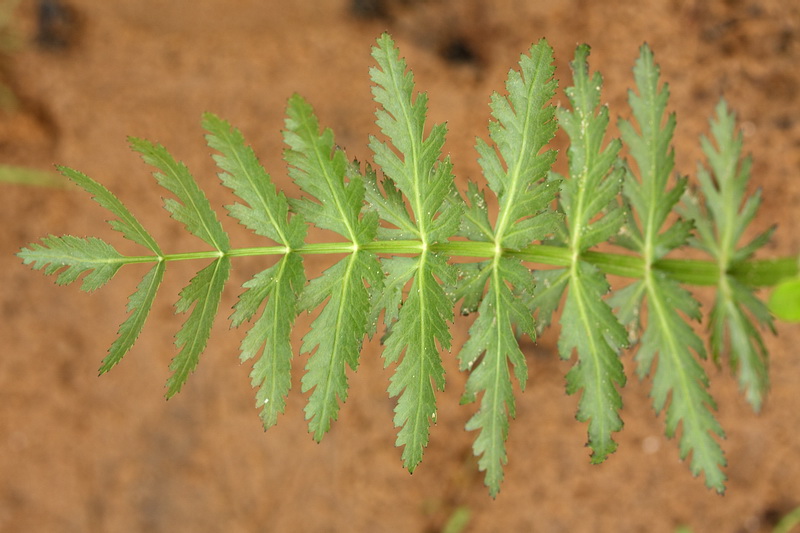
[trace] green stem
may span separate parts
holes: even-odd
[[[732,266],[728,274],[746,285],[759,287],[774,286],[784,279],[798,275],[798,263],[795,256],[776,259],[745,261]],[[653,263],[653,269],[667,273],[677,281],[690,285],[705,286],[718,285],[719,267],[716,261],[688,259],[661,259]],[[594,265],[606,274],[636,279],[644,277],[645,263],[641,257],[607,252],[587,251],[581,254],[582,259]],[[572,263],[572,252],[568,248],[537,244],[518,251],[506,250],[505,254],[520,258],[526,262],[557,267],[569,267]],[[445,254],[452,257],[477,258],[495,257],[495,244],[487,242],[452,241],[430,245],[431,251]],[[424,246],[421,241],[406,240],[369,242],[361,245],[360,249],[386,255],[419,254]],[[215,250],[172,254],[161,256],[134,256],[126,258],[126,263],[139,263],[219,258],[222,252]],[[348,254],[354,252],[354,246],[351,242],[308,243],[293,251],[305,255],[332,254]],[[290,250],[284,246],[270,246],[268,247],[240,248],[230,250],[224,254],[232,257],[274,255],[284,255]]]

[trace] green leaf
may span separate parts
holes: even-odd
[[[132,261],[120,255],[110,245],[96,238],[82,239],[66,236],[60,238],[52,237],[44,242],[48,249],[44,258],[45,248],[38,247],[36,255],[23,250],[20,255],[39,262],[46,261],[49,265],[45,272],[53,273],[65,265],[69,267],[59,275],[58,284],[71,283],[85,270],[94,269],[92,273],[85,277],[82,289],[94,290],[108,282],[122,265]],[[117,339],[113,342],[98,371],[101,375],[115,366],[132,347],[141,332],[163,277],[166,263],[160,261],[146,274],[129,300],[127,308],[130,315],[120,326]],[[92,195],[95,201],[117,217],[109,222],[113,229],[122,233],[125,237],[150,250],[160,258],[162,252],[153,238],[117,197],[104,186],[82,173],[66,167],[57,167],[61,173]]]
[[[394,367],[387,393],[396,400],[394,419],[404,464],[412,473],[421,460],[437,415],[436,392],[446,385],[441,350],[450,350],[453,306],[460,299],[462,315],[477,314],[457,358],[462,370],[469,371],[461,403],[479,403],[465,429],[476,432],[473,449],[491,495],[496,497],[503,479],[510,418],[515,416],[514,377],[524,391],[529,371],[518,338],[550,324],[563,302],[558,352],[563,359],[576,358],[566,377],[566,392],[579,395],[577,418],[587,423],[592,462],[600,462],[617,448],[613,435],[622,428],[620,391],[626,379],[619,353],[632,342],[640,345],[635,357],[639,377],[651,376],[653,409],[664,414],[667,436],[679,436],[680,455],[710,488],[723,492],[725,460],[719,442],[723,436],[704,369],[705,349],[691,322],[701,318],[699,303],[678,283],[717,284],[717,297],[709,317],[709,346],[714,358],[727,351],[749,402],[758,410],[768,385],[767,352],[759,327],[772,327],[772,316],[753,289],[791,278],[770,299],[774,312],[800,319],[796,258],[761,261],[752,258],[770,240],[773,228],[754,235],[750,229],[762,197],[749,193],[750,160],[742,156],[742,136],[734,130],[734,116],[721,101],[708,138],[700,141],[708,163],[698,171],[699,197],[682,177],[674,178],[672,140],[676,117],[667,113],[669,92],[646,45],[633,69],[637,88],[628,95],[633,118],[618,122],[621,139],[607,139],[610,112],[601,103],[602,77],[588,69],[589,46],[577,47],[567,105],[552,106],[556,86],[552,49],[543,41],[535,44],[508,75],[505,94],[492,94],[489,136],[475,145],[487,187],[466,181],[464,194],[455,184],[450,160],[443,155],[447,125],[426,125],[427,95],[415,93],[414,78],[391,38],[384,33],[372,51],[377,64],[370,72],[380,137],[369,138],[374,164],[349,161],[330,130],[321,128],[310,104],[297,94],[288,99],[284,157],[302,197],[289,200],[276,186],[239,131],[213,114],[204,114],[203,125],[222,183],[238,197],[227,212],[247,228],[270,241],[261,246],[231,249],[227,234],[189,170],[160,145],[133,138],[130,143],[155,170],[156,180],[171,193],[164,205],[173,218],[206,243],[205,249],[163,255],[156,241],[108,189],[81,173],[61,166],[61,171],[112,213],[111,227],[149,250],[150,255],[123,256],[101,239],[49,236],[19,251],[21,261],[67,285],[80,279],[84,290],[95,290],[109,281],[124,263],[154,263],[128,300],[128,314],[100,369],[101,374],[116,365],[137,341],[162,281],[167,261],[209,260],[181,292],[175,309],[188,315],[175,340],[178,348],[167,384],[168,399],[182,388],[206,348],[233,257],[272,256],[264,269],[247,281],[230,318],[234,327],[252,322],[241,344],[241,361],[254,360],[250,376],[264,428],[272,427],[285,410],[292,379],[292,328],[301,309],[316,315],[300,347],[307,359],[300,386],[309,398],[304,413],[314,440],[322,440],[348,396],[348,372],[356,370],[364,338],[373,336],[383,315],[384,365]],[[559,124],[569,138],[567,176],[552,171],[556,151],[547,148]],[[307,284],[303,257],[338,253],[337,263]],[[709,260],[675,259],[668,255],[688,243],[710,254]],[[612,294],[605,273],[632,278],[634,282]],[[308,222],[323,230],[321,241],[306,243]],[[617,254],[604,251],[608,241],[634,253]],[[550,265],[553,269],[531,272],[527,263]]]
[[[485,261],[478,263],[467,263],[458,265],[458,279],[455,294],[455,301],[462,300],[461,315],[466,316],[477,311],[484,297],[487,281],[492,272],[491,266],[489,261]]]
[[[335,147],[333,135],[329,128],[320,133],[318,122],[311,106],[300,96],[294,95],[289,101],[287,109],[286,129],[284,139],[289,148],[285,153],[285,159],[290,166],[290,174],[304,192],[313,196],[318,202],[306,198],[293,202],[295,210],[318,227],[335,231],[357,245],[372,241],[376,235],[378,220],[375,212],[360,217],[365,193],[362,177],[355,173],[348,173],[349,167],[343,151]],[[345,183],[345,175],[350,179]]]
[[[686,178],[679,178],[673,188],[668,188],[668,181],[674,169],[674,151],[671,146],[676,121],[674,113],[666,114],[669,92],[668,84],[659,87],[659,67],[655,64],[653,54],[647,45],[643,45],[634,68],[634,75],[639,94],[629,90],[629,103],[632,109],[635,122],[621,119],[618,124],[624,142],[637,165],[641,180],[636,180],[635,173],[628,169],[625,176],[624,193],[634,213],[638,214],[640,223],[636,225],[641,240],[634,249],[643,253],[648,264],[662,257],[675,248],[686,243],[693,226],[684,220],[674,222],[662,232],[665,222],[686,189]]]
[[[544,40],[531,47],[528,55],[522,55],[519,63],[520,71],[511,70],[506,81],[507,97],[494,93],[491,99],[492,115],[496,120],[489,123],[490,136],[497,150],[479,139],[476,147],[480,155],[479,162],[491,189],[498,196],[499,212],[494,231],[494,241],[501,247],[513,249],[524,247],[550,233],[556,218],[554,214],[544,212],[557,193],[558,182],[539,182],[546,177],[555,160],[556,152],[552,150],[542,151],[555,134],[557,124],[554,119],[555,109],[551,103],[556,87],[552,50]]]
[[[30,266],[35,270],[42,270],[47,275],[58,274],[56,284],[65,285],[73,283],[85,272],[90,271],[83,279],[81,290],[91,292],[106,284],[127,261],[126,257],[118,253],[111,245],[96,237],[82,238],[67,235],[59,237],[52,235],[41,239],[41,243],[30,243],[28,248],[23,248],[17,255],[23,259],[23,263]]]
[[[611,140],[604,148],[603,144],[609,121],[607,106],[600,106],[600,93],[603,79],[598,72],[590,76],[587,62],[589,47],[583,44],[576,49],[575,58],[571,64],[574,85],[565,90],[573,109],[559,108],[557,112],[558,122],[570,138],[570,145],[567,151],[571,178],[562,182],[560,204],[564,211],[569,233],[569,245],[575,251],[582,252],[614,235],[623,223],[623,213],[616,202],[623,171],[617,167],[617,158],[621,145],[618,139]]]
[[[478,186],[472,182],[468,182],[467,197],[468,203],[463,205],[462,220],[458,235],[464,237],[473,242],[493,242],[494,238],[494,230],[490,222],[484,192],[478,189]]]
[[[257,234],[267,237],[292,249],[302,246],[306,235],[306,226],[302,217],[294,216],[287,220],[289,208],[287,200],[283,192],[278,193],[270,177],[258,160],[252,149],[247,145],[240,131],[231,127],[230,124],[207,112],[203,118],[203,126],[208,132],[206,138],[209,146],[222,154],[212,156],[222,171],[219,176],[224,185],[230,189],[247,204],[236,203],[227,207],[231,215]]]
[[[641,377],[650,373],[656,354],[660,355],[653,379],[652,395],[655,411],[661,412],[670,398],[666,413],[666,435],[672,438],[681,423],[680,456],[684,460],[691,451],[691,470],[694,475],[704,473],[707,486],[724,493],[725,476],[721,469],[726,463],[722,450],[714,437],[724,438],[724,432],[714,416],[715,404],[708,391],[708,377],[691,352],[704,356],[705,352],[702,342],[678,312],[694,319],[700,319],[699,304],[691,295],[666,275],[656,274],[643,281],[646,286],[648,318],[636,359],[639,364],[638,372]]]
[[[537,309],[537,333],[539,333],[551,324],[553,314],[561,305],[561,300],[570,280],[570,269],[554,269],[550,270],[541,270],[533,272],[535,284],[533,299],[529,304],[529,309]]]
[[[290,253],[283,256],[278,263],[257,274],[243,286],[247,289],[240,297],[232,317],[233,326],[238,327],[243,321],[251,319],[263,304],[263,311],[249,330],[241,344],[241,361],[246,361],[261,353],[251,372],[252,385],[259,388],[256,397],[256,407],[261,409],[260,414],[265,429],[275,425],[279,414],[285,412],[286,400],[291,384],[291,362],[292,358],[291,331],[298,311],[297,300],[305,282],[305,276],[301,255]]]
[[[230,247],[228,237],[211,207],[205,195],[199,188],[196,182],[184,164],[177,162],[164,147],[142,139],[130,138],[131,147],[142,155],[143,160],[148,164],[155,167],[161,171],[153,174],[159,184],[174,194],[178,199],[166,199],[163,204],[173,218],[186,226],[187,230],[219,251],[227,251]]]
[[[505,443],[508,433],[508,417],[515,417],[515,404],[509,369],[509,361],[513,364],[516,377],[523,391],[527,380],[527,366],[515,334],[515,326],[533,338],[535,334],[533,318],[519,292],[532,293],[533,285],[532,274],[517,259],[501,258],[477,273],[476,277],[484,281],[490,276],[490,287],[479,308],[479,316],[470,329],[470,336],[459,354],[461,369],[471,371],[461,403],[475,401],[477,393],[483,392],[480,408],[467,424],[466,430],[480,430],[473,446],[475,455],[480,457],[479,468],[485,472],[485,482],[493,496],[497,495],[503,476],[503,467],[507,462]],[[508,283],[517,289],[518,294],[513,293]]]
[[[318,306],[324,299],[330,298],[312,325],[311,330],[303,339],[302,351],[311,354],[302,381],[302,392],[313,390],[305,409],[306,417],[315,440],[320,441],[338,416],[339,404],[347,399],[347,382],[345,365],[356,371],[361,347],[368,328],[367,319],[370,308],[369,293],[364,283],[365,279],[372,285],[379,284],[382,277],[376,257],[372,253],[361,251],[350,255],[336,264],[310,283],[302,295],[299,307],[310,310]]]
[[[217,311],[223,288],[230,271],[230,257],[222,256],[198,272],[181,292],[176,307],[177,312],[184,313],[191,309],[191,313],[176,336],[175,344],[181,350],[173,359],[169,368],[173,372],[167,382],[167,399],[173,396],[179,391],[199,362],[200,355],[205,349]]]
[[[794,322],[800,321],[800,279],[789,279],[778,285],[771,293],[768,304],[770,311],[782,320]]]
[[[379,66],[371,69],[374,100],[382,106],[376,111],[377,123],[390,142],[381,142],[372,136],[369,146],[375,155],[374,160],[388,179],[383,181],[384,197],[375,185],[369,185],[370,203],[382,218],[399,227],[394,236],[407,234],[422,241],[420,255],[413,259],[410,270],[405,269],[406,261],[391,265],[394,259],[383,260],[384,268],[391,275],[403,271],[409,278],[394,277],[391,282],[393,296],[386,300],[387,304],[397,303],[396,293],[412,278],[411,290],[399,310],[386,307],[386,317],[398,317],[387,329],[384,354],[386,366],[399,361],[388,390],[391,397],[399,396],[393,423],[400,428],[396,444],[404,447],[402,456],[405,466],[412,472],[420,461],[429,437],[429,425],[436,415],[435,389],[444,388],[444,373],[437,345],[449,350],[451,336],[446,322],[453,319],[452,298],[445,292],[455,283],[456,271],[444,258],[430,250],[431,243],[444,242],[458,230],[461,216],[461,203],[452,201],[453,178],[449,159],[440,159],[446,131],[446,125],[434,125],[426,138],[425,116],[427,112],[427,98],[425,94],[414,95],[413,77],[387,33],[380,37],[372,54]],[[414,227],[409,226],[397,192],[407,197],[414,220]],[[377,308],[373,306],[373,317]]]
[[[122,323],[118,331],[118,337],[112,344],[107,355],[102,362],[98,373],[102,375],[115,366],[132,347],[139,336],[149,313],[164,275],[166,264],[160,260],[143,278],[129,299],[127,309],[130,314],[126,320]]]
[[[711,331],[710,345],[715,358],[720,354],[729,351],[731,367],[738,372],[739,383],[745,392],[745,396],[755,411],[759,411],[763,403],[765,394],[769,387],[768,362],[768,352],[756,324],[772,327],[772,318],[766,305],[755,296],[753,289],[740,283],[734,278],[726,276],[721,278],[716,300],[710,314],[709,327]]]
[[[382,185],[385,195],[381,192],[381,188],[377,181],[377,175],[371,167],[367,166],[364,183],[365,187],[365,198],[371,211],[378,213],[381,219],[395,227],[378,226],[378,240],[414,239],[417,235],[417,229],[407,210],[402,193],[397,189],[391,179],[386,176],[383,177]]]
[[[557,155],[554,150],[542,151],[555,134],[554,106],[550,104],[556,88],[552,51],[544,40],[530,48],[529,55],[521,55],[519,71],[510,70],[506,84],[507,97],[494,92],[491,99],[493,121],[488,125],[493,147],[479,139],[476,148],[480,155],[479,161],[491,189],[498,196],[499,210],[494,228],[490,226],[485,200],[474,185],[468,189],[469,207],[464,210],[461,230],[467,237],[494,242],[497,252],[493,260],[472,268],[462,269],[461,292],[465,298],[465,309],[474,308],[481,297],[487,280],[490,288],[478,308],[479,316],[470,330],[470,337],[459,354],[462,370],[471,370],[462,403],[475,401],[477,394],[483,392],[480,408],[467,424],[467,429],[480,431],[472,447],[492,496],[498,494],[507,460],[505,445],[508,433],[508,417],[516,414],[509,365],[513,364],[520,387],[524,389],[527,379],[527,367],[515,334],[515,327],[535,338],[535,329],[531,313],[526,305],[533,295],[533,276],[520,260],[501,256],[504,249],[518,250],[554,232],[558,216],[548,209],[558,191],[558,181],[544,181]]]
[[[716,118],[711,120],[712,141],[705,137],[700,140],[710,168],[698,168],[698,178],[705,201],[703,207],[696,197],[686,194],[682,212],[695,219],[699,232],[692,244],[710,253],[719,265],[720,274],[716,302],[710,314],[711,352],[716,360],[723,352],[729,352],[731,367],[738,372],[739,382],[754,410],[759,411],[769,385],[768,372],[768,354],[758,326],[773,328],[772,320],[765,304],[755,296],[753,288],[745,286],[728,273],[734,271],[738,264],[748,259],[769,240],[771,229],[759,235],[747,244],[739,247],[739,242],[749,224],[753,221],[760,203],[760,194],[747,196],[747,186],[750,176],[750,159],[742,156],[742,134],[735,131],[735,115],[728,107],[723,99],[716,107]]]
[[[394,257],[380,261],[385,274],[385,278],[379,291],[374,291],[371,299],[372,303],[370,314],[370,328],[367,333],[372,335],[377,326],[379,315],[383,310],[384,314],[384,323],[387,328],[386,338],[388,338],[391,328],[398,318],[403,298],[403,289],[417,271],[418,263],[416,259],[409,257]]]
[[[84,174],[70,168],[58,166],[59,171],[90,194],[97,203],[115,215],[118,219],[109,221],[110,226],[115,230],[120,232],[128,239],[150,250],[158,256],[163,255],[158,245],[153,238],[118,198],[111,193],[107,188]]]
[[[427,243],[443,241],[455,233],[460,222],[460,209],[446,200],[453,183],[450,159],[440,160],[447,125],[439,124],[432,127],[428,136],[424,136],[427,107],[427,95],[422,93],[413,98],[413,75],[410,71],[406,72],[406,65],[388,34],[383,34],[371,53],[380,66],[371,68],[371,78],[376,85],[373,89],[374,100],[383,107],[376,111],[377,125],[403,157],[399,157],[389,144],[371,136],[370,147],[375,155],[374,160],[409,201],[416,225],[415,232],[418,238]],[[385,213],[380,212],[382,219]]]
[[[653,377],[652,395],[654,408],[658,413],[666,407],[666,435],[673,437],[681,424],[680,457],[684,460],[691,451],[692,456],[690,468],[694,475],[704,473],[706,485],[720,492],[724,491],[725,476],[721,469],[726,463],[722,450],[714,437],[724,438],[723,431],[713,414],[715,405],[707,390],[708,378],[695,357],[705,358],[705,350],[702,342],[681,314],[690,319],[700,320],[699,303],[676,282],[665,274],[654,270],[653,263],[688,240],[692,226],[689,222],[676,221],[665,230],[661,230],[686,189],[686,179],[679,179],[674,187],[668,188],[668,180],[674,168],[674,157],[671,145],[675,124],[675,114],[665,115],[669,93],[667,85],[659,86],[659,70],[649,49],[645,44],[633,70],[639,94],[628,93],[635,121],[619,121],[622,137],[638,167],[640,181],[628,170],[624,188],[625,195],[633,211],[628,223],[636,228],[630,247],[642,255],[645,265],[644,278],[627,291],[639,295],[647,307],[647,320],[636,357],[640,378],[650,374],[657,354],[658,365]],[[632,318],[636,313],[623,307],[623,314]]]
[[[423,450],[428,443],[430,422],[436,418],[436,404],[434,387],[438,390],[443,390],[445,381],[438,345],[449,351],[451,338],[447,323],[453,319],[452,299],[448,297],[437,278],[448,287],[455,283],[454,269],[440,255],[433,253],[424,253],[412,259],[415,268],[411,271],[413,279],[409,292],[385,341],[384,357],[386,366],[397,362],[403,356],[394,373],[388,390],[391,397],[399,396],[394,418],[394,426],[401,427],[396,442],[396,446],[404,446],[402,457],[405,466],[412,472],[421,461]]]
[[[567,294],[561,318],[562,329],[558,344],[561,357],[568,360],[577,351],[577,362],[567,374],[567,392],[571,394],[582,391],[576,419],[588,422],[589,445],[592,450],[592,462],[600,463],[618,447],[611,436],[623,426],[619,413],[622,403],[618,387],[624,386],[626,380],[618,354],[627,344],[627,332],[614,316],[608,303],[603,299],[609,291],[609,285],[601,271],[580,258],[584,251],[615,234],[623,222],[624,216],[617,202],[621,173],[617,157],[620,147],[619,140],[613,140],[603,147],[609,120],[607,107],[600,106],[601,76],[597,73],[590,76],[587,61],[590,47],[582,45],[577,48],[572,64],[573,86],[565,89],[572,109],[560,108],[557,113],[559,123],[571,139],[567,153],[569,161],[569,179],[562,181],[560,205],[565,215],[567,244],[575,257],[569,269],[537,273],[537,278],[545,283],[545,289],[537,292],[536,301],[542,308],[539,313],[540,319],[548,322],[565,289]]]
[[[617,387],[624,386],[626,379],[618,352],[627,345],[627,333],[614,316],[608,304],[602,298],[609,292],[609,287],[603,275],[594,267],[583,261],[575,263],[570,271],[569,287],[560,322],[562,327],[558,345],[562,358],[568,359],[575,349],[578,354],[578,361],[567,375],[567,393],[572,394],[582,390],[576,418],[581,422],[589,421],[589,445],[592,450],[592,463],[599,463],[616,450],[617,445],[611,434],[621,430],[623,424],[618,412],[623,404]]]

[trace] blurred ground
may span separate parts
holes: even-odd
[[[140,343],[111,374],[98,379],[95,372],[124,315],[123,303],[143,272],[124,271],[102,292],[90,296],[31,272],[13,255],[19,247],[49,233],[92,234],[110,239],[124,251],[135,250],[99,223],[106,214],[81,192],[2,185],[0,197],[0,340],[0,531],[439,531],[456,508],[470,509],[469,531],[666,532],[687,524],[697,532],[762,532],[800,502],[800,360],[797,356],[800,330],[783,325],[767,342],[772,353],[772,392],[761,415],[751,412],[728,370],[707,365],[727,438],[729,488],[724,498],[711,492],[678,459],[677,443],[663,438],[663,417],[654,417],[648,396],[649,383],[631,379],[625,390],[620,450],[602,466],[589,465],[584,426],[574,421],[576,399],[563,393],[563,375],[570,365],[557,359],[553,332],[526,346],[531,377],[511,427],[506,481],[496,502],[488,497],[470,450],[472,436],[462,430],[474,407],[458,407],[464,381],[450,355],[445,354],[449,382],[425,460],[412,477],[402,468],[391,421],[393,404],[385,397],[389,373],[382,368],[377,342],[366,346],[340,419],[322,445],[313,444],[303,423],[299,359],[286,416],[266,434],[260,429],[246,368],[236,361],[242,332],[228,332],[223,312],[198,370],[179,397],[162,401],[173,335],[182,321],[169,307],[197,265],[172,265]],[[561,87],[569,80],[567,65],[578,42],[592,44],[592,66],[605,74],[604,96],[614,115],[624,112],[631,67],[642,42],[650,42],[672,91],[671,108],[677,112],[676,161],[681,172],[693,174],[699,154],[697,139],[721,94],[738,111],[748,150],[755,154],[754,186],[764,190],[764,204],[755,231],[780,224],[769,254],[786,255],[800,251],[800,232],[796,232],[800,163],[800,6],[784,0],[502,1],[345,1],[287,2],[246,0],[71,2],[69,14],[38,39],[32,0],[21,6],[18,28],[26,43],[2,74],[21,97],[18,112],[0,116],[0,161],[47,169],[55,162],[75,167],[103,182],[129,205],[167,250],[192,250],[197,244],[160,209],[160,193],[147,169],[125,145],[128,134],[161,142],[189,165],[217,207],[231,200],[218,185],[199,124],[202,111],[214,111],[242,129],[276,182],[293,192],[280,157],[282,117],[286,99],[295,91],[308,98],[350,156],[368,160],[367,136],[375,131],[368,73],[370,47],[381,31],[390,30],[414,71],[418,87],[430,93],[430,120],[449,123],[448,146],[459,182],[479,178],[473,137],[485,134],[489,97],[530,44],[545,36],[555,48]],[[258,260],[237,263],[232,281],[241,284],[260,267]],[[258,245],[258,241],[229,221],[234,245]],[[456,319],[454,350],[463,343],[471,319]],[[237,292],[232,283],[222,307],[231,307]],[[318,272],[328,261],[314,257],[308,263]]]

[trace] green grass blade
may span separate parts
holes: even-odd
[[[163,255],[158,245],[153,238],[144,228],[123,203],[104,186],[82,173],[67,167],[59,166],[58,170],[65,176],[89,193],[97,203],[115,215],[118,219],[109,221],[112,228],[120,232],[128,239],[150,250],[155,254],[159,256]]]
[[[294,216],[288,219],[289,205],[283,192],[277,192],[275,186],[253,151],[246,143],[240,131],[231,127],[229,123],[210,113],[206,113],[203,118],[203,127],[208,132],[206,136],[208,146],[221,153],[213,156],[222,172],[219,176],[224,185],[232,191],[247,204],[236,203],[227,207],[229,213],[246,227],[258,234],[271,239],[290,248],[297,248],[303,244],[306,234],[306,226],[301,217]]]
[[[181,350],[173,359],[169,368],[173,372],[167,382],[167,399],[178,393],[198,363],[200,355],[205,349],[218,308],[223,288],[230,271],[230,257],[222,256],[200,271],[181,292],[176,307],[177,312],[182,313],[187,312],[191,307],[191,313],[176,336],[175,344]]]
[[[56,173],[51,170],[44,170],[16,165],[0,164],[0,183],[17,184],[42,187],[58,188],[62,188],[66,186],[66,182]],[[0,111],[2,111],[2,105],[3,87],[0,85]]]
[[[228,237],[205,195],[201,190],[185,165],[175,160],[164,147],[142,139],[130,138],[130,143],[132,148],[141,154],[144,162],[159,169],[153,174],[161,186],[173,193],[177,199],[166,198],[164,205],[173,218],[184,225],[187,230],[216,249],[224,252],[230,248]]]
[[[142,330],[164,275],[166,264],[160,260],[143,278],[130,298],[127,307],[129,314],[128,318],[122,323],[118,331],[118,336],[109,349],[108,355],[102,361],[99,373],[101,375],[107,372],[116,365],[133,346]]]

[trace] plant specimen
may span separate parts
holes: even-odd
[[[567,375],[567,392],[579,394],[577,419],[587,423],[592,462],[602,462],[616,447],[613,434],[622,428],[620,390],[626,382],[620,355],[633,347],[640,377],[651,376],[654,409],[665,412],[666,434],[673,437],[680,426],[679,453],[712,489],[723,492],[725,459],[718,440],[723,436],[702,364],[707,349],[689,323],[702,318],[700,307],[685,285],[715,285],[718,297],[707,319],[712,357],[727,355],[753,408],[759,410],[768,385],[766,350],[760,331],[773,325],[770,312],[753,291],[797,275],[796,259],[755,260],[752,255],[769,240],[771,230],[742,245],[744,231],[755,216],[760,198],[745,192],[750,168],[729,107],[721,101],[711,122],[711,136],[700,141],[708,163],[699,169],[697,191],[675,173],[671,146],[675,117],[667,113],[668,87],[661,82],[651,49],[644,45],[634,68],[636,90],[629,93],[632,118],[618,122],[622,139],[608,139],[609,110],[600,104],[602,78],[588,69],[589,46],[578,46],[572,63],[573,83],[566,90],[570,107],[552,105],[556,89],[552,50],[544,40],[532,46],[508,76],[505,94],[492,94],[489,139],[478,139],[476,148],[488,189],[472,182],[462,191],[455,187],[451,161],[442,154],[446,125],[426,125],[427,96],[415,93],[413,77],[388,34],[382,35],[373,50],[372,82],[381,138],[371,137],[372,164],[349,161],[329,130],[321,130],[310,103],[295,94],[288,102],[284,136],[289,174],[304,194],[292,200],[279,191],[238,130],[209,113],[202,123],[223,183],[241,200],[226,208],[234,219],[269,242],[256,248],[232,248],[225,230],[189,170],[160,145],[134,138],[130,145],[154,168],[157,181],[173,195],[163,204],[171,216],[205,244],[203,251],[167,254],[122,203],[102,185],[74,169],[59,169],[115,216],[110,226],[147,250],[141,256],[124,256],[96,237],[48,236],[18,252],[25,264],[57,276],[58,285],[80,281],[87,292],[102,287],[126,264],[152,264],[128,302],[128,314],[99,371],[108,372],[135,345],[169,263],[183,259],[207,262],[179,295],[176,310],[189,315],[175,338],[178,351],[171,363],[166,397],[178,393],[200,360],[233,262],[240,256],[264,256],[268,266],[246,283],[231,316],[233,326],[251,324],[241,346],[241,360],[254,360],[251,376],[263,426],[273,426],[284,409],[291,382],[293,324],[298,313],[319,310],[299,349],[306,359],[301,391],[309,396],[304,413],[314,440],[322,440],[348,396],[348,369],[357,369],[362,343],[382,325],[383,361],[395,367],[387,390],[396,403],[394,420],[405,466],[412,472],[419,464],[437,415],[436,394],[446,384],[441,354],[451,352],[450,326],[459,300],[461,313],[477,315],[456,358],[469,375],[461,403],[479,403],[466,428],[476,432],[473,448],[491,495],[498,493],[507,459],[505,444],[515,405],[512,380],[524,390],[529,372],[517,336],[535,336],[561,308],[559,354],[575,363]],[[558,153],[548,147],[559,126],[569,135],[568,174],[562,177],[551,170]],[[335,254],[341,258],[320,276],[307,282],[303,258],[310,254]],[[309,223],[340,236],[330,242],[306,242]],[[685,245],[706,251],[707,261],[671,257]],[[627,277],[632,283],[611,292],[606,274]],[[625,249],[623,254],[596,250],[608,242]]]

